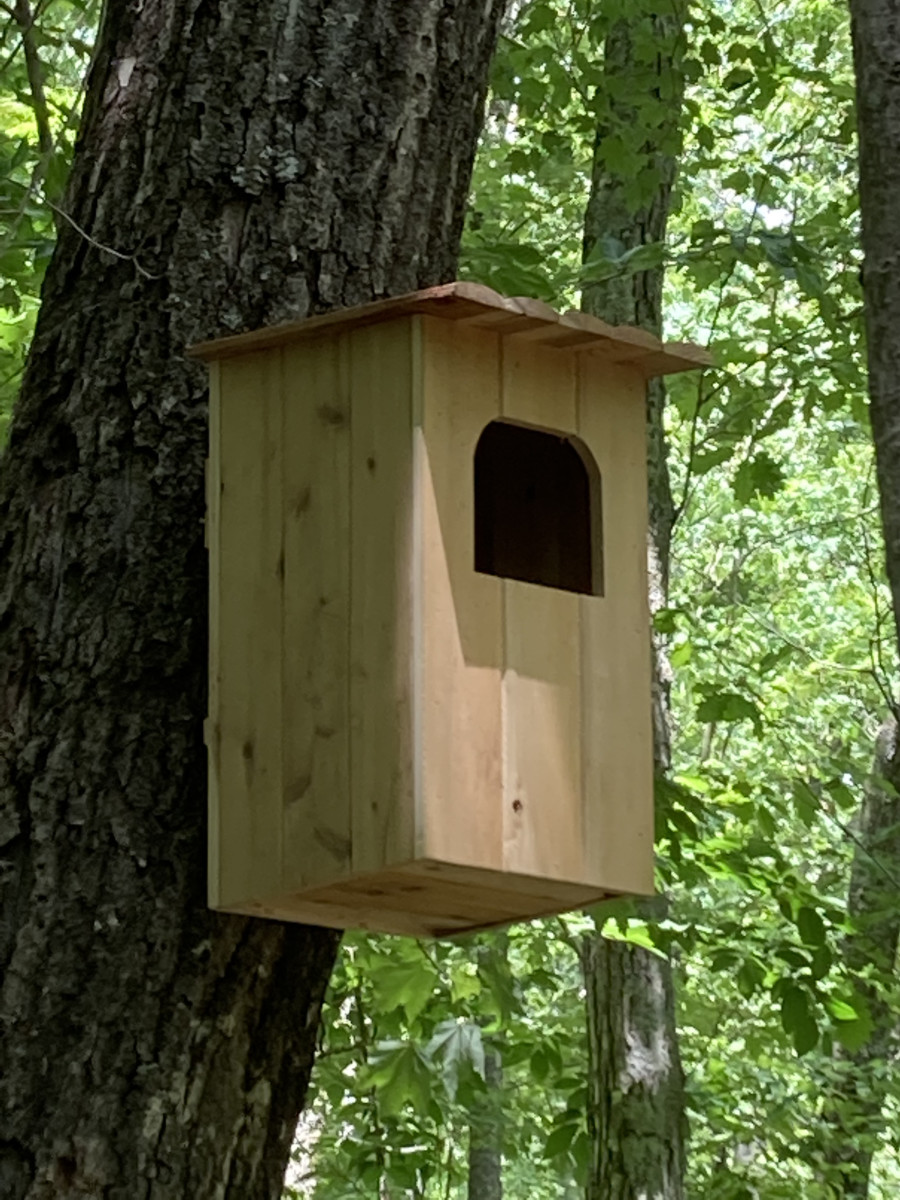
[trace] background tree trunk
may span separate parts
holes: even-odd
[[[900,277],[896,268],[900,249],[900,230],[896,218],[896,200],[900,186],[900,18],[893,0],[850,0],[859,148],[859,188],[864,264],[862,277],[867,345],[870,409],[885,546],[887,576],[891,590],[895,629],[900,639],[900,336]],[[900,785],[900,747],[896,733],[898,710],[895,698],[891,723],[883,729],[876,755],[876,774],[891,785],[887,791],[877,777],[869,787],[860,816],[861,850],[855,854],[848,905],[860,931],[845,946],[850,967],[870,955],[880,972],[895,970],[900,919],[900,850],[897,830],[900,819],[896,790]],[[840,1138],[833,1152],[857,1170],[847,1179],[847,1196],[867,1195],[873,1144],[850,1146]],[[867,997],[875,1023],[871,1042],[860,1052],[873,1060],[885,1054],[895,1029],[888,1028],[891,1015],[874,989]],[[872,1119],[874,1100],[855,1095],[859,1081],[848,1077],[849,1099]]]
[[[896,203],[900,188],[900,20],[894,0],[850,0],[854,62],[857,85],[857,117],[859,152],[859,185],[864,257],[863,286],[868,353],[870,410],[886,551],[886,569],[892,593],[895,625],[900,632],[900,336],[900,273],[896,270],[900,249],[900,227],[896,219]]]
[[[588,1007],[590,1172],[586,1191],[588,1200],[680,1200],[684,1193],[685,1145],[684,1080],[677,1043],[671,962],[638,947],[599,937],[587,940],[583,955]],[[677,159],[682,90],[679,66],[684,31],[677,18],[638,14],[615,24],[606,42],[591,190],[585,221],[584,256],[587,260],[600,239],[613,237],[627,248],[664,241]],[[647,419],[650,527],[648,553],[651,610],[662,608],[667,598],[671,533],[675,516],[669,480],[664,426],[665,384],[656,378],[647,386]],[[583,309],[616,324],[633,324],[661,334],[663,267],[585,286]],[[660,104],[664,112],[642,149],[648,173],[648,199],[636,206],[628,193],[629,180],[610,174],[602,156],[603,140],[613,132],[634,136],[638,101]],[[653,711],[656,770],[665,771],[669,765],[669,667],[659,646],[654,647]]]
[[[469,1132],[467,1200],[502,1200],[502,1142],[503,1136],[502,1113],[502,1094],[503,1078],[501,1054],[497,1048],[486,1045],[484,1062],[486,1091],[480,1103],[470,1115]]]
[[[842,959],[866,1004],[872,1024],[871,1036],[858,1050],[836,1049],[831,1071],[822,1086],[824,1116],[822,1158],[830,1169],[827,1182],[848,1200],[865,1200],[869,1193],[872,1160],[884,1129],[883,1106],[891,1088],[891,1072],[896,1071],[898,1014],[887,996],[894,983],[900,932],[900,782],[897,758],[897,724],[890,718],[878,734],[874,764],[856,826],[856,837],[847,906],[853,929],[844,939]]]
[[[684,1190],[683,1083],[678,1055],[671,967],[638,946],[599,937],[585,941],[583,959],[587,990],[588,1042],[592,1049],[588,1087],[589,1103],[588,1116],[592,1153],[588,1200],[631,1200],[681,1196]]]
[[[34,346],[3,465],[0,495],[0,686],[3,750],[0,772],[0,1020],[0,1194],[7,1200],[74,1197],[274,1200],[312,1063],[319,1008],[338,939],[331,932],[214,915],[205,906],[205,784],[206,570],[202,532],[206,412],[205,371],[184,359],[184,346],[195,340],[438,282],[453,277],[464,203],[502,0],[225,0],[212,6],[197,0],[108,0],[55,257],[48,273]]]

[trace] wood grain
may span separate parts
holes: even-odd
[[[211,874],[215,902],[227,906],[280,887],[282,774],[281,770],[283,565],[281,470],[281,353],[255,353],[221,364],[218,391],[218,466],[212,466],[211,479],[218,482],[218,511],[212,507],[211,577],[218,583],[216,631],[210,713],[214,813],[210,828],[218,838],[219,875]]]
[[[483,427],[500,415],[499,340],[495,334],[419,317],[423,330],[423,416],[417,439],[417,500],[420,510],[420,562],[418,603],[421,608],[422,643],[419,685],[420,836],[416,851],[429,858],[502,868],[502,755],[501,674],[503,643],[502,580],[474,571],[474,454]]]
[[[332,880],[348,874],[351,868],[350,710],[349,693],[350,611],[350,522],[351,397],[345,334],[293,344],[284,349],[284,485],[282,510],[284,526],[284,659],[283,740],[284,800],[283,887],[288,890]]]
[[[583,878],[584,839],[580,741],[581,727],[579,597],[572,593],[514,580],[504,580],[505,653],[503,686],[505,762],[504,795],[504,869],[576,882]],[[576,429],[576,376],[574,356],[559,356],[549,347],[503,342],[502,407],[503,417],[571,433]]]
[[[350,697],[351,747],[352,872],[368,872],[412,857],[414,838],[414,782],[412,721],[413,666],[412,662],[413,590],[412,322],[408,317],[390,325],[355,328],[345,342],[352,395]]]
[[[553,319],[540,305],[453,295],[469,304],[452,320],[406,311],[388,323],[329,323],[312,336],[214,363],[207,518],[210,555],[210,902],[235,912],[424,936],[458,932],[562,910],[614,893],[652,890],[653,833],[642,369],[535,341],[534,322],[581,340],[584,322]],[[577,438],[598,466],[602,488],[604,595],[584,595],[550,586],[495,575],[475,570],[475,449],[485,428],[497,419]],[[569,544],[538,516],[544,467],[538,454],[502,518],[512,537],[519,502],[523,521],[552,540],[559,565]],[[520,320],[503,333],[478,325],[479,313]],[[576,502],[549,472],[544,496]],[[645,336],[619,339],[617,347],[651,351]]]
[[[578,429],[600,467],[603,488],[605,559],[605,595],[601,598],[579,596],[582,673],[582,770],[587,801],[584,834],[589,879],[611,889],[648,893],[653,891],[653,797],[650,680],[650,628],[647,586],[647,496],[642,377],[634,370],[610,367],[590,358],[579,359]]]
[[[625,359],[646,364],[645,375],[670,374],[713,363],[707,349],[688,343],[665,344],[647,331],[627,326],[614,326],[583,313],[561,315],[543,302],[524,297],[508,298],[480,284],[459,281],[452,283],[306,319],[197,344],[187,353],[210,361],[287,343],[340,328],[350,329],[397,321],[407,315],[428,315],[454,322],[472,323],[508,335],[521,335],[528,339],[566,347],[583,347],[614,362]]]

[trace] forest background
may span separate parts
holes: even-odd
[[[461,276],[564,308],[662,274],[665,335],[711,344],[717,369],[670,382],[664,420],[673,517],[668,598],[654,605],[664,691],[671,694],[671,768],[657,781],[659,905],[623,903],[452,944],[347,936],[332,981],[310,1104],[301,1125],[285,1195],[330,1200],[365,1197],[514,1197],[599,1196],[596,1163],[598,1123],[586,1064],[604,1052],[601,1032],[586,1019],[585,950],[598,936],[673,965],[687,1120],[686,1194],[724,1200],[896,1196],[900,1190],[900,1098],[895,1029],[900,883],[896,793],[879,775],[896,688],[895,642],[884,567],[867,400],[861,295],[853,75],[848,18],[842,6],[811,0],[709,2],[690,5],[538,0],[514,5],[501,34],[468,209]],[[0,422],[9,420],[62,207],[98,12],[91,2],[0,5]],[[585,226],[598,183],[619,196],[631,226]],[[664,241],[648,220],[671,160],[678,160]],[[651,1129],[636,1153],[654,1157]]]

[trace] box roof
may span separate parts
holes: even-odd
[[[553,346],[565,350],[595,354],[611,362],[627,363],[638,367],[647,378],[711,366],[712,358],[706,349],[692,343],[665,343],[644,329],[627,326],[614,326],[576,309],[561,314],[542,301],[521,297],[505,297],[482,284],[458,281],[400,296],[233,336],[203,342],[189,348],[188,354],[208,362],[307,338],[332,330],[376,324],[409,314],[422,314],[495,331],[502,335]]]

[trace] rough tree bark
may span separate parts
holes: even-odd
[[[678,1047],[671,963],[640,948],[598,937],[586,940],[583,951],[588,1016],[590,1165],[587,1200],[681,1200],[684,1190],[686,1124],[683,1075]],[[682,91],[678,61],[682,52],[683,28],[678,17],[654,14],[651,9],[615,23],[606,41],[591,192],[585,220],[584,252],[586,260],[600,238],[613,236],[627,248],[664,241],[677,160]],[[671,537],[675,513],[670,487],[663,419],[666,387],[658,378],[647,385],[647,416],[650,525],[648,547],[651,610],[655,611],[666,603]],[[638,325],[659,335],[661,331],[663,267],[586,286],[582,307],[612,323]],[[636,109],[640,100],[661,106],[659,123],[649,128],[643,154],[650,177],[647,200],[636,208],[623,178],[609,174],[600,151],[606,135],[639,125]],[[653,710],[656,770],[669,769],[669,667],[658,645],[654,657]]]
[[[872,1022],[871,1036],[857,1051],[836,1050],[831,1072],[822,1088],[824,1118],[822,1160],[829,1168],[827,1181],[845,1200],[866,1200],[869,1194],[872,1159],[886,1124],[882,1112],[890,1085],[890,1064],[897,1059],[897,1014],[884,993],[893,985],[900,937],[900,779],[898,772],[897,723],[889,718],[879,732],[872,771],[858,818],[847,906],[854,930],[844,938],[842,959],[867,1005]]]
[[[636,946],[599,937],[584,940],[583,961],[587,992],[587,1020],[590,1066],[588,1083],[591,1160],[587,1200],[663,1200],[684,1195],[684,1107],[683,1082],[678,1054],[671,966]]]
[[[859,163],[859,190],[864,260],[862,278],[868,359],[870,411],[887,567],[896,632],[900,642],[900,339],[896,333],[900,325],[900,231],[896,219],[896,199],[900,185],[900,12],[894,0],[849,0],[855,72]],[[882,972],[896,971],[900,920],[900,848],[897,824],[900,820],[896,791],[900,786],[900,739],[895,735],[899,711],[895,703],[891,722],[883,729],[876,752],[876,773],[891,786],[887,792],[875,781],[867,791],[860,817],[861,849],[855,854],[848,903],[861,931],[846,946],[849,964],[868,954]],[[872,1144],[854,1146],[839,1142],[832,1150],[852,1168],[845,1184],[846,1196],[867,1196]],[[860,1052],[874,1058],[885,1053],[894,1030],[888,1028],[890,1017],[874,992],[868,997],[876,1023],[871,1044]],[[877,1126],[881,1116],[872,1109],[877,1098],[856,1096],[858,1111]],[[857,1088],[855,1078],[847,1080],[851,1095]]]
[[[485,1076],[486,1092],[480,1103],[470,1115],[469,1131],[467,1200],[502,1200],[502,1150],[503,1128],[502,1121],[503,1075],[501,1053],[496,1047],[485,1046]]]
[[[7,1200],[102,1197],[106,1200],[270,1200],[279,1195],[286,1157],[311,1066],[320,1004],[337,943],[332,932],[215,915],[205,908],[205,561],[202,532],[206,410],[204,370],[183,358],[190,341],[444,281],[452,275],[501,0],[142,0],[108,0],[56,253],[47,276],[35,342],[2,469],[0,489],[0,867],[0,1194]]]
[[[857,115],[859,154],[859,188],[864,258],[863,287],[868,354],[870,410],[885,544],[887,573],[892,593],[895,625],[900,638],[900,337],[900,272],[896,269],[900,253],[900,230],[896,218],[896,200],[900,186],[900,12],[895,0],[850,0],[854,60],[857,86]]]

